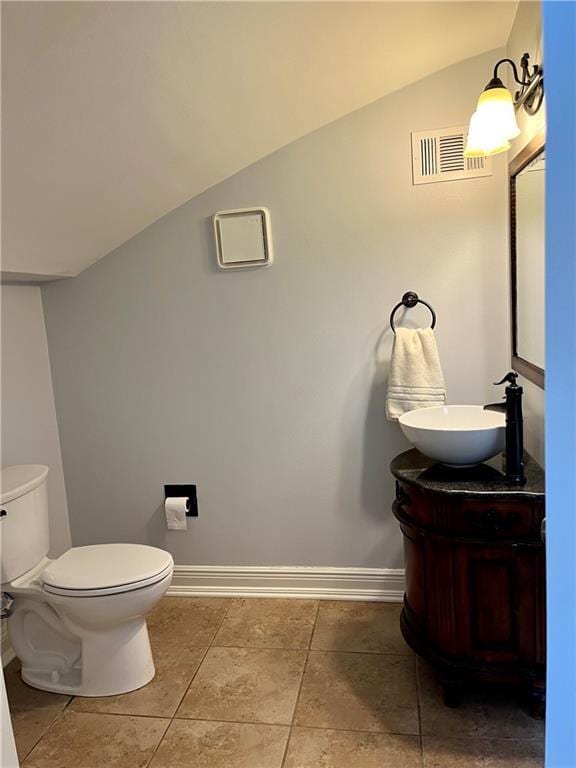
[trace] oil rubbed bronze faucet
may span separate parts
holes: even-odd
[[[485,405],[483,409],[504,412],[506,416],[506,423],[505,472],[507,481],[514,484],[521,485],[527,481],[524,472],[523,426],[522,403],[523,388],[517,384],[518,373],[511,371],[500,381],[493,384],[498,385],[508,382],[505,392],[505,402],[496,403]]]

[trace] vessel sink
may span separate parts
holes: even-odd
[[[430,458],[447,465],[457,467],[473,466],[486,460],[503,451],[505,442],[505,414],[499,412],[484,410],[482,406],[465,405],[431,407],[414,410],[404,414],[399,419],[399,423],[405,436],[419,451]]]

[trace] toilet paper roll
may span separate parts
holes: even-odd
[[[165,501],[165,511],[167,526],[168,530],[187,530],[187,520],[186,513],[190,508],[190,501],[188,497],[168,497]]]

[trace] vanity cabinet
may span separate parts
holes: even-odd
[[[534,717],[543,717],[545,688],[545,557],[541,534],[544,511],[544,478],[542,469],[529,456],[525,456],[526,486],[508,485],[497,465],[484,464],[477,467],[453,469],[435,464],[414,449],[397,456],[390,467],[396,479],[396,497],[392,508],[404,536],[406,587],[401,626],[405,639],[414,651],[434,665],[444,687],[445,703],[449,706],[457,706],[460,687],[469,682],[521,688],[527,697],[530,711]]]

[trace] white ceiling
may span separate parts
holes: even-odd
[[[253,162],[297,138],[396,89],[458,61],[505,44],[512,24],[517,2],[347,2],[343,3],[105,2],[6,2],[2,4],[3,220],[3,270],[26,275],[74,275],[175,207]]]

